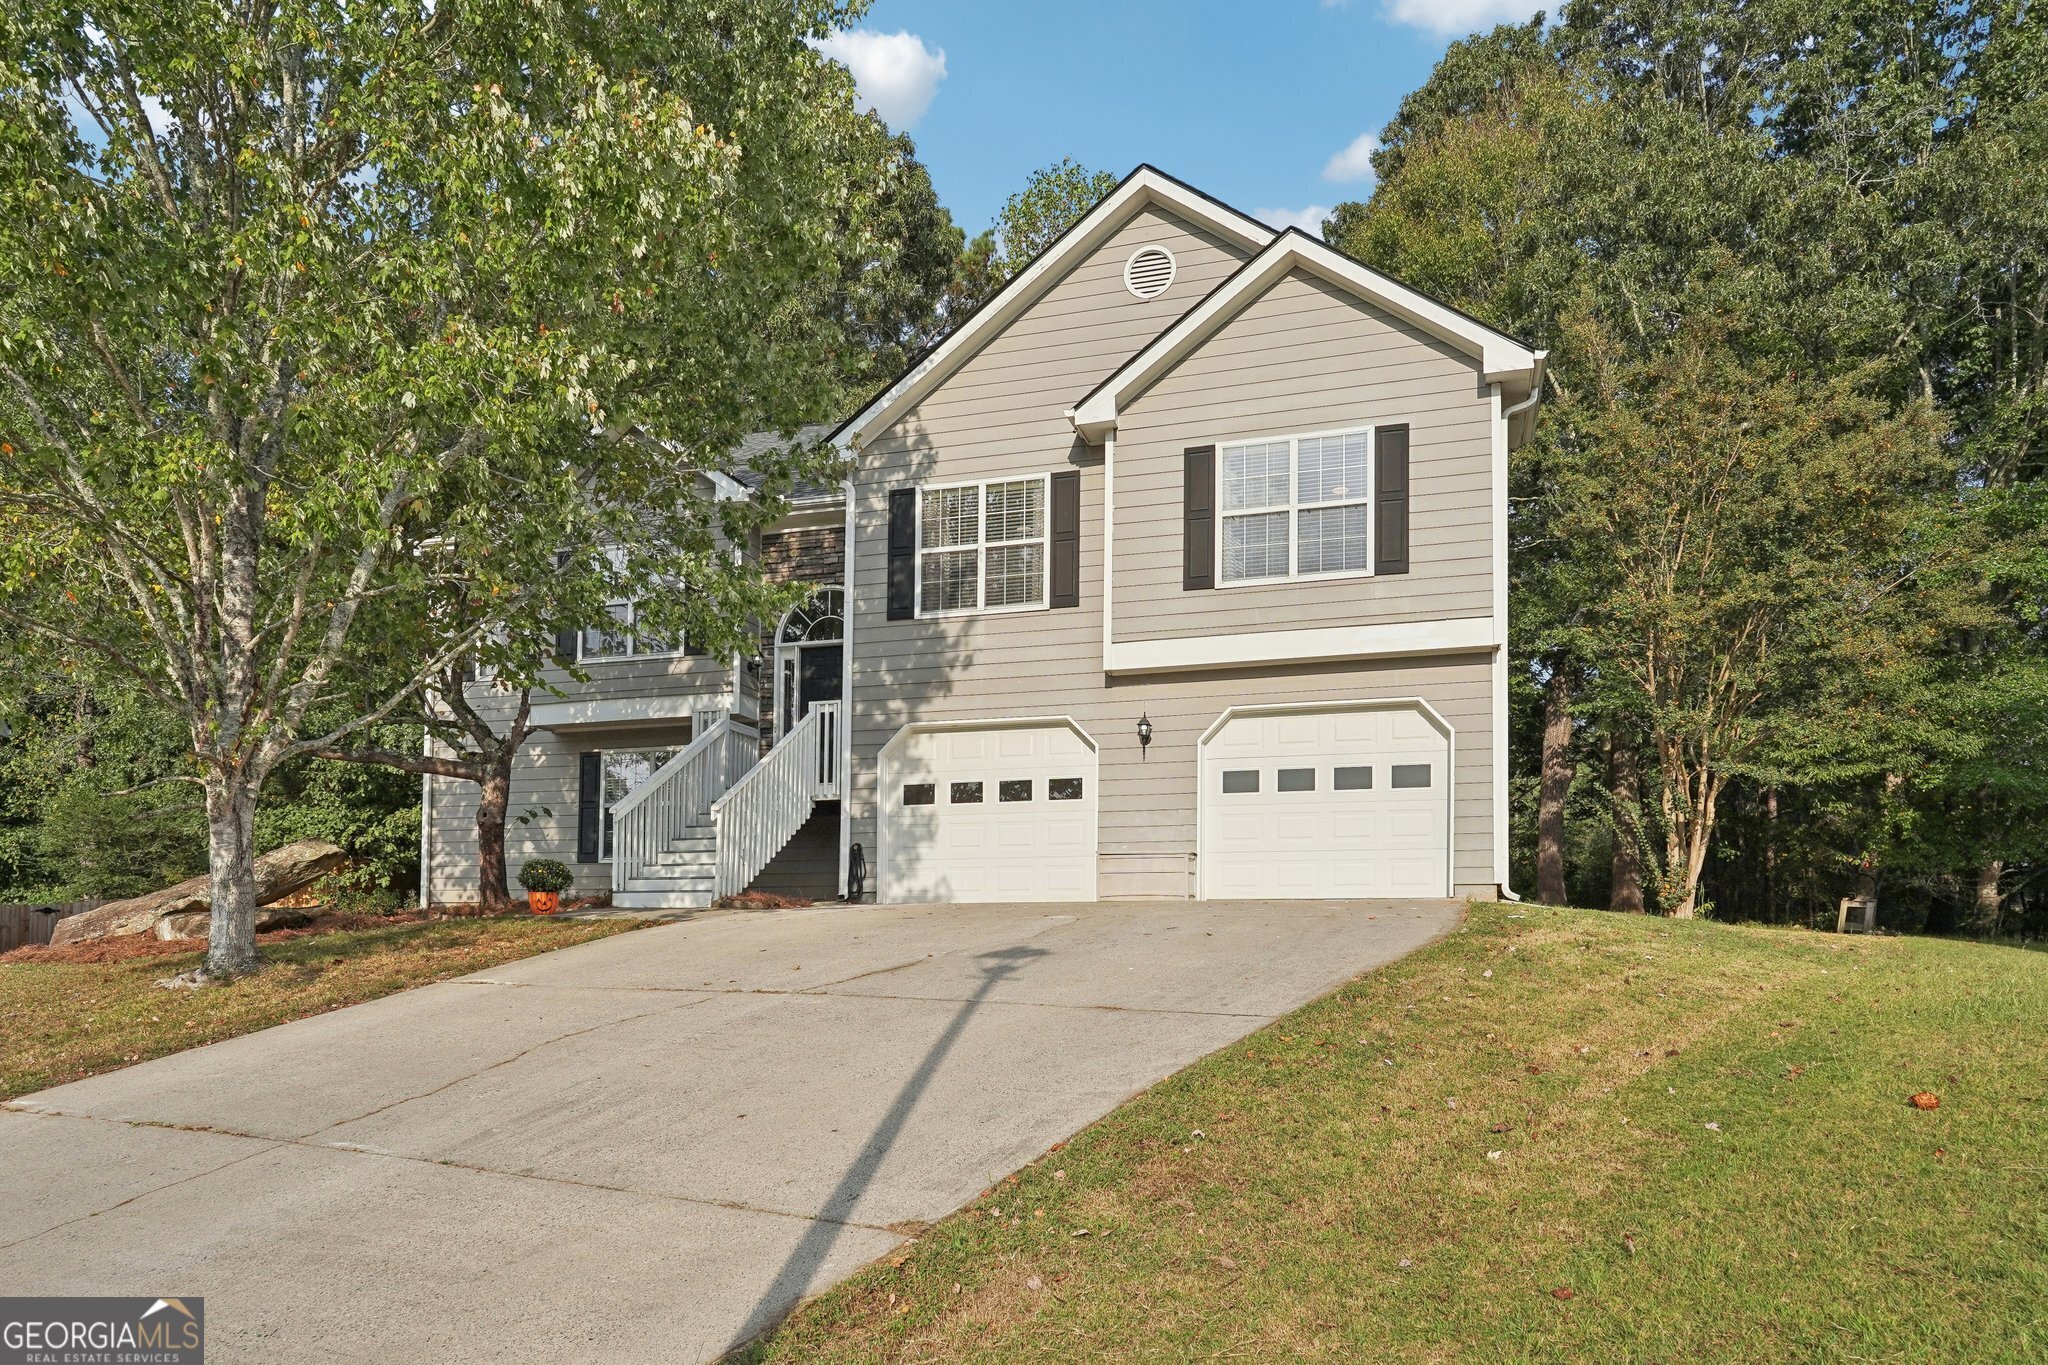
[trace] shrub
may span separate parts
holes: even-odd
[[[519,873],[517,880],[522,887],[529,891],[558,893],[569,889],[573,882],[573,872],[568,866],[558,860],[542,858],[532,860],[524,864]]]

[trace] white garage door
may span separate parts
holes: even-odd
[[[1199,875],[1206,898],[1432,897],[1449,895],[1449,740],[1419,709],[1405,706],[1237,715],[1225,722],[1203,746]]]
[[[883,751],[880,773],[882,864],[877,888],[881,899],[894,902],[1076,901],[1095,897],[1097,837],[1097,763],[1094,748],[1069,725],[1040,723],[908,732]]]

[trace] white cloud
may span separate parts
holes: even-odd
[[[1312,236],[1320,237],[1323,220],[1332,212],[1328,206],[1310,205],[1299,210],[1271,208],[1254,210],[1253,217],[1277,229],[1298,228]]]
[[[902,30],[893,34],[853,29],[836,32],[813,44],[822,54],[847,66],[854,78],[861,107],[874,110],[893,128],[902,132],[914,126],[927,110],[947,73],[945,51],[928,49],[919,37]]]
[[[1352,182],[1370,182],[1375,177],[1370,155],[1380,146],[1377,139],[1372,133],[1361,133],[1357,138],[1330,158],[1322,170],[1324,180],[1341,183]]]
[[[1553,0],[1549,3],[1531,3],[1527,0],[1384,0],[1383,13],[1390,20],[1420,28],[1442,36],[1461,36],[1498,23],[1526,21],[1540,9],[1554,10],[1559,7]]]

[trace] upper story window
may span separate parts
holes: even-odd
[[[1370,573],[1371,432],[1367,430],[1279,438],[1221,446],[1218,451],[1220,580],[1224,585]]]
[[[920,617],[1044,608],[1048,602],[1047,520],[1049,475],[920,489],[917,525],[917,599]]]
[[[643,630],[638,623],[638,603],[634,598],[608,603],[603,622],[586,627],[579,635],[578,656],[582,661],[669,656],[682,652],[679,642],[649,630]]]

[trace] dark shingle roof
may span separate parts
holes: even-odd
[[[756,432],[744,438],[733,450],[732,477],[753,492],[764,484],[764,477],[753,468],[756,459],[766,453],[794,446],[805,446],[819,444],[836,428],[836,423],[814,423],[799,428],[793,437],[786,438],[776,431]],[[799,481],[785,492],[791,502],[840,497],[843,491],[837,485],[822,485]]]

